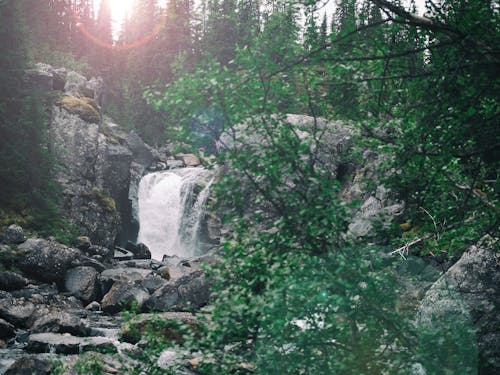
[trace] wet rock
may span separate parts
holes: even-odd
[[[64,283],[66,291],[67,291],[76,297],[80,299],[85,303],[92,301],[97,297],[98,285],[97,280],[98,272],[94,268],[85,266],[69,269],[66,273]]]
[[[36,356],[23,356],[15,361],[7,370],[4,375],[47,375],[51,374],[54,367],[54,361],[47,358],[40,358]]]
[[[0,271],[0,289],[6,291],[11,291],[18,290],[24,288],[28,284],[28,280],[22,276],[14,272],[6,271]]]
[[[88,351],[97,351],[116,352],[116,348],[112,339],[104,337],[78,337],[67,334],[49,333],[38,333],[29,335],[28,343],[26,350],[31,353],[52,353],[69,355],[70,354],[79,354]]]
[[[62,280],[66,272],[70,267],[73,261],[75,261],[80,255],[79,251],[65,246],[56,242],[42,239],[29,239],[17,248],[24,253],[19,265],[26,274],[38,280],[50,282]]]
[[[147,246],[145,244],[141,243],[135,244],[130,241],[128,241],[126,245],[125,249],[133,253],[135,259],[151,259],[151,253]]]
[[[3,242],[9,244],[19,244],[23,243],[26,239],[23,228],[18,225],[14,224],[12,224],[5,230],[3,238]]]
[[[34,322],[30,329],[31,333],[68,333],[79,336],[87,336],[90,332],[90,328],[82,322],[80,318],[63,311],[51,311],[51,312],[40,317]]]
[[[0,340],[7,340],[11,338],[15,337],[15,331],[14,326],[10,323],[0,318]]]
[[[114,314],[124,309],[128,309],[134,305],[141,309],[143,305],[149,298],[149,293],[141,286],[133,282],[116,282],[109,291],[103,298],[101,305],[103,311],[110,314]]]

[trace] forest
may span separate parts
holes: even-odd
[[[127,130],[136,132],[148,145],[159,148],[168,143],[175,150],[213,158],[223,169],[214,185],[211,206],[229,232],[218,249],[220,262],[206,270],[214,286],[207,321],[197,329],[180,327],[184,339],[175,346],[204,359],[193,368],[201,374],[489,374],[493,367],[482,364],[471,328],[451,318],[441,325],[416,326],[414,307],[401,307],[394,267],[409,254],[440,266],[456,263],[469,248],[488,236],[492,253],[498,252],[500,189],[500,75],[500,6],[497,0],[165,0],[122,1],[102,0],[0,0],[0,227],[17,223],[39,235],[70,244],[80,233],[60,215],[62,189],[55,176],[59,168],[48,137],[51,98],[26,89],[24,72],[41,62],[103,79],[103,90],[98,99],[99,111]],[[349,234],[351,220],[364,200],[344,198],[355,169],[365,166],[367,171],[360,184],[365,193],[381,192],[381,185],[394,202],[404,202],[404,208],[390,224],[376,226],[370,238],[351,238]],[[153,333],[140,360],[143,367],[135,374],[178,373],[178,367],[160,370],[155,365],[160,352],[173,343]],[[349,144],[350,155],[330,166],[334,154],[322,147],[327,140],[339,150],[344,146],[340,138]],[[307,130],[294,128],[287,120],[291,114],[311,117],[312,124]],[[82,373],[102,373],[90,367]],[[489,329],[499,333],[498,321]]]

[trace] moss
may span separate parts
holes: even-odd
[[[112,212],[116,211],[116,204],[114,199],[108,195],[103,191],[98,189],[99,188],[94,187],[91,193],[91,197],[102,207],[108,212]]]
[[[84,120],[91,123],[99,123],[101,119],[99,112],[99,108],[95,100],[86,97],[78,98],[69,96],[65,96],[56,103],[62,108],[73,114],[77,115]]]

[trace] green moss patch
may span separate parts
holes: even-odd
[[[62,108],[69,112],[77,115],[85,121],[92,123],[99,123],[101,119],[99,112],[99,108],[97,104],[93,99],[84,97],[80,98],[73,97],[69,96],[65,96],[56,103]]]

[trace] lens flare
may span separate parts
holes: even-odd
[[[142,37],[130,43],[122,44],[115,44],[104,41],[87,29],[78,12],[73,4],[71,7],[72,14],[76,25],[78,29],[81,33],[95,44],[105,48],[116,50],[127,50],[136,48],[144,45],[150,42],[164,27],[167,19],[166,15],[161,16],[158,22],[154,26],[151,31]],[[116,2],[112,3],[115,4]]]

